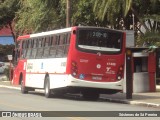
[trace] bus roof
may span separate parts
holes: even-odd
[[[102,27],[88,26],[77,26],[73,27],[67,28],[55,30],[44,32],[32,34],[21,36],[20,35],[17,39],[18,41],[23,39],[32,38],[45,36],[50,35],[61,33],[69,32],[73,29],[71,28],[77,28],[75,27],[82,28],[96,28],[105,29],[109,29],[107,28]],[[119,32],[126,32],[121,30],[110,29],[111,30]]]
[[[30,38],[39,37],[50,35],[56,34],[60,33],[69,32],[71,31],[71,27],[69,28],[67,28],[55,30],[44,32],[32,34],[28,35],[20,36],[16,39],[18,40]]]

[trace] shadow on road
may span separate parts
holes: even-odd
[[[87,100],[83,98],[81,94],[72,94],[66,93],[68,94],[58,95],[53,95],[49,98],[46,99],[56,99],[54,98],[59,99],[64,99],[68,100],[81,101],[95,101],[99,102],[102,101],[100,102],[104,101],[103,102],[106,100],[102,100],[100,97],[98,100]],[[36,91],[33,91],[29,92],[29,94],[36,95],[40,96],[45,97],[44,94],[45,93],[34,92]]]

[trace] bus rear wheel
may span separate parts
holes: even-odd
[[[86,91],[82,93],[84,99],[87,100],[98,100],[99,96],[99,93],[90,91]]]
[[[46,98],[50,98],[51,97],[51,93],[50,86],[49,77],[46,77],[45,80],[44,88],[45,90],[45,96]]]

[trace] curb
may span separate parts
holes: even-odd
[[[4,85],[0,85],[0,87],[2,87],[12,89],[21,90],[21,88],[19,87],[10,86]],[[36,89],[35,91],[39,92],[44,93],[44,90]]]
[[[99,98],[109,102],[120,103],[134,105],[136,105],[148,107],[160,108],[160,104],[151,103],[143,102],[133,101],[135,100],[131,101],[133,100],[123,100],[117,99],[107,98],[101,97]]]
[[[101,97],[99,98],[109,102],[120,103],[134,105],[138,105],[148,107],[160,108],[160,104],[151,103],[143,102],[133,101],[135,100],[131,101],[133,100],[125,100],[127,99],[123,100],[110,98]],[[0,87],[2,87],[12,89],[21,90],[21,88],[19,87],[10,86],[4,85],[0,85]],[[37,90],[35,91],[42,92],[43,92],[43,90]]]
[[[9,86],[5,85],[0,85],[0,87],[2,87],[12,89],[20,90],[20,87]]]
[[[160,108],[160,104],[150,103],[143,102],[133,101],[128,102],[133,105],[139,105],[143,106],[150,107]]]

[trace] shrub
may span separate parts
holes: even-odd
[[[10,74],[10,69],[9,68],[5,68],[4,71],[4,73],[7,78],[7,80],[9,80]]]

